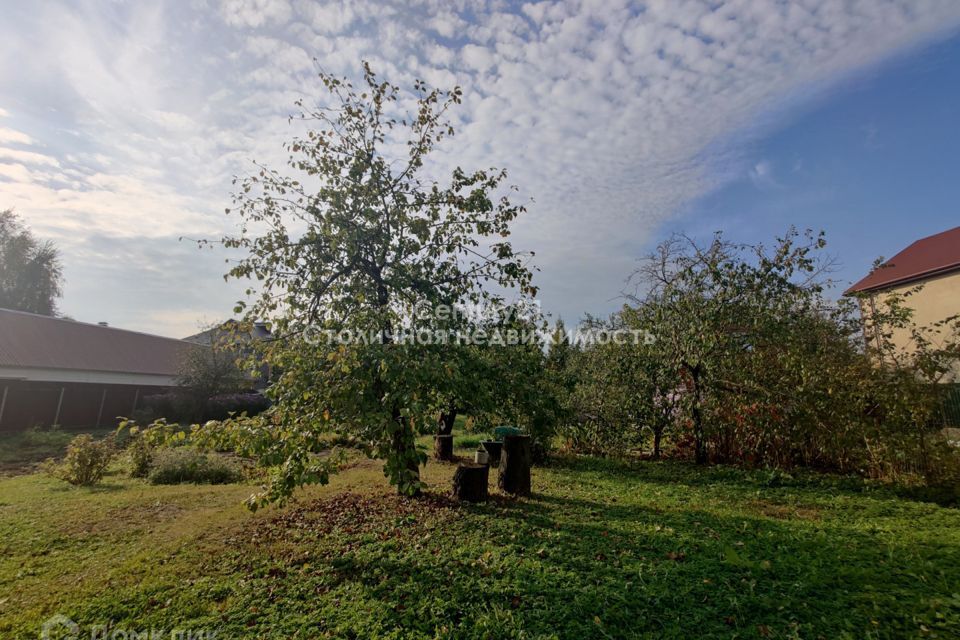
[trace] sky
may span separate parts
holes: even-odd
[[[296,132],[288,120],[297,98],[322,96],[316,69],[356,78],[362,59],[394,84],[409,85],[418,77],[438,87],[463,86],[465,99],[454,117],[458,134],[444,143],[430,169],[505,167],[530,207],[515,225],[514,247],[535,251],[543,309],[568,321],[617,309],[628,276],[657,241],[676,231],[703,238],[720,229],[733,241],[767,242],[791,226],[826,230],[829,250],[838,260],[837,280],[843,285],[864,276],[876,256],[890,256],[913,240],[960,224],[960,125],[960,4],[954,0],[653,0],[646,2],[595,0],[519,3],[501,1],[315,2],[306,0],[0,1],[0,208],[12,207],[38,235],[54,240],[62,251],[66,283],[60,311],[76,319],[182,338],[228,315],[246,285],[223,281],[227,256],[217,249],[200,251],[189,239],[216,238],[233,230],[237,220],[226,215],[234,176],[249,173],[253,160],[281,168],[285,158],[281,145]]]

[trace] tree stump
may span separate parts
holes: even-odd
[[[488,498],[489,466],[473,463],[460,463],[457,468],[453,477],[453,494],[461,500],[472,502],[485,502]]]
[[[501,455],[499,469],[498,486],[505,492],[521,496],[529,495],[531,491],[530,471],[532,462],[530,435],[505,435]]]
[[[440,461],[451,461],[454,459],[453,452],[453,435],[435,435],[434,458]]]

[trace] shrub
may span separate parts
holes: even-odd
[[[245,412],[248,416],[255,416],[270,407],[270,400],[263,395],[258,393],[238,393],[234,394],[224,394],[211,397],[206,404],[206,420],[225,420],[232,414],[237,414]]]
[[[956,444],[952,443],[946,434],[939,434],[927,441],[926,462],[926,482],[933,486],[946,487],[951,488],[960,498],[960,449]]]
[[[162,448],[155,451],[148,479],[153,484],[180,484],[185,483],[208,484],[227,484],[237,482],[243,477],[239,467],[220,456],[202,453],[190,448]]]
[[[87,434],[82,434],[75,437],[68,446],[64,460],[59,465],[51,461],[48,465],[48,471],[53,475],[74,485],[87,486],[95,485],[101,481],[106,470],[116,453],[116,449],[113,439],[109,437],[99,441]]]
[[[188,422],[199,420],[201,412],[195,399],[182,392],[173,391],[168,393],[150,395],[143,398],[141,411],[144,415],[139,418],[149,423],[153,419],[160,418],[175,422],[181,421]],[[148,416],[151,420],[145,420]]]
[[[60,446],[72,439],[70,435],[62,431],[56,427],[51,427],[46,429],[39,427],[32,427],[20,434],[19,441],[22,446],[30,448],[41,448],[53,446]]]
[[[154,455],[154,448],[143,436],[134,436],[127,450],[130,463],[130,473],[131,477],[144,478],[148,476]]]
[[[246,412],[249,417],[259,414],[270,406],[270,401],[260,393],[236,393],[216,395],[206,399],[200,398],[182,390],[148,396],[143,399],[142,407],[133,416],[139,424],[147,424],[161,417],[169,421],[185,423],[204,422],[211,420],[223,420],[234,414]]]

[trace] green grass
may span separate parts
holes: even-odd
[[[65,452],[68,444],[79,433],[55,429],[32,429],[21,432],[0,434],[0,476],[18,474],[31,470],[39,463],[49,458],[60,458]],[[109,430],[99,430],[93,434],[98,438],[108,434]]]
[[[461,414],[456,417],[453,430],[454,436],[454,448],[461,449],[469,450],[464,455],[471,454],[480,446],[480,442],[492,438],[491,434],[485,430],[473,431],[467,431],[468,416]],[[417,439],[417,443],[429,451],[433,451],[434,440],[434,436],[430,435],[424,435]]]
[[[114,474],[98,489],[73,488],[38,474],[0,480],[0,638],[36,638],[41,621],[58,612],[87,627],[109,621],[120,629],[217,629],[219,638],[632,638],[903,638],[952,638],[960,634],[960,511],[896,496],[892,492],[841,479],[781,476],[670,463],[621,463],[581,458],[534,470],[534,497],[518,500],[498,497],[484,506],[460,506],[441,496],[448,488],[454,466],[429,463],[424,474],[432,492],[425,500],[398,500],[386,487],[378,463],[365,461],[336,477],[331,485],[306,491],[290,506],[249,515],[240,505],[251,486],[153,486]]]

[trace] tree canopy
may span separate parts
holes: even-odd
[[[9,209],[0,212],[0,307],[45,315],[57,315],[56,301],[62,294],[62,267],[58,250],[52,241],[37,239],[13,211]]]

